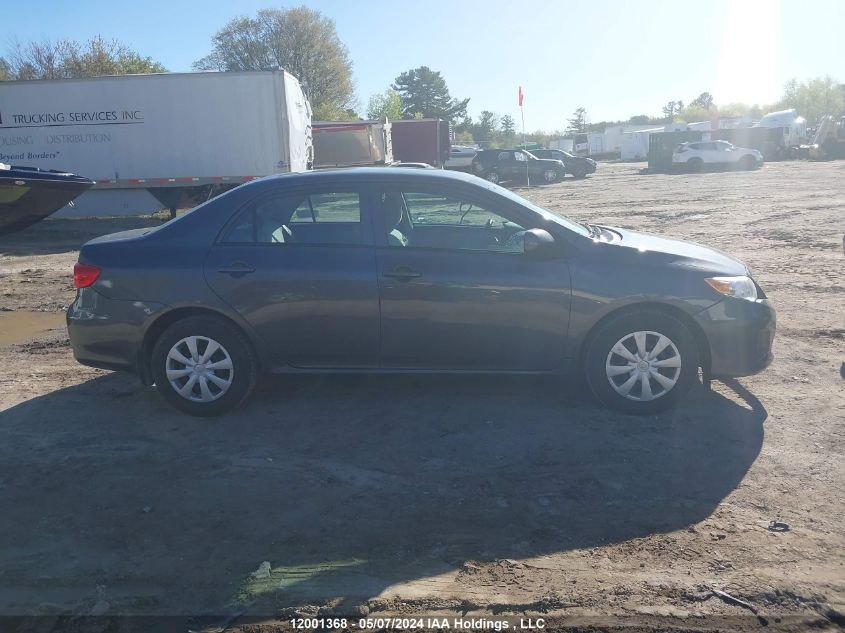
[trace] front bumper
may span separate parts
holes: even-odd
[[[768,299],[759,299],[753,302],[744,299],[726,298],[700,313],[695,317],[705,334],[709,343],[710,353],[710,369],[709,373],[711,377],[738,377],[752,375],[765,369],[773,360],[771,349],[776,327],[776,315],[773,307]]]
[[[69,336],[74,356],[78,362],[93,367],[139,372],[139,361],[146,324],[150,323],[153,316],[164,308],[163,304],[138,301],[126,301],[110,299],[92,288],[83,288],[78,291],[76,299],[68,309],[66,319]]]

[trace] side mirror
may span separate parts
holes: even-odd
[[[546,229],[535,228],[526,231],[523,237],[524,253],[533,257],[543,257],[555,253],[555,242],[554,238]]]

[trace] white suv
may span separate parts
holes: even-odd
[[[693,171],[699,171],[706,165],[728,167],[736,167],[748,170],[760,168],[763,164],[763,156],[758,150],[737,147],[726,141],[718,140],[719,141],[686,142],[677,146],[673,153],[672,161],[675,166],[683,165]]]

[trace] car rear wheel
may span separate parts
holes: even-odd
[[[686,163],[689,171],[694,172],[698,172],[702,171],[704,164],[702,158],[695,157],[690,159]]]
[[[500,177],[497,171],[490,171],[485,175],[485,179],[492,183],[497,184],[500,182]]]
[[[257,380],[258,366],[251,346],[242,332],[222,319],[209,316],[196,316],[183,319],[169,326],[158,339],[152,351],[151,363],[157,389],[170,404],[188,414],[198,416],[210,416],[222,414],[241,403],[251,392]]]
[[[553,169],[547,169],[543,171],[543,178],[546,183],[550,184],[558,181],[560,178],[558,171]]]
[[[585,370],[588,383],[592,391],[603,404],[626,413],[637,414],[653,413],[673,406],[688,390],[698,375],[698,352],[695,340],[685,325],[671,315],[656,311],[646,311],[623,314],[604,323],[591,339],[585,361]]]

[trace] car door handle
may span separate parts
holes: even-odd
[[[400,281],[408,281],[412,279],[420,277],[421,273],[413,271],[407,267],[400,267],[393,270],[394,271],[383,272],[383,276],[386,277],[396,279]]]
[[[236,262],[226,266],[218,268],[218,272],[235,276],[239,276],[255,272],[254,268],[241,262]]]

